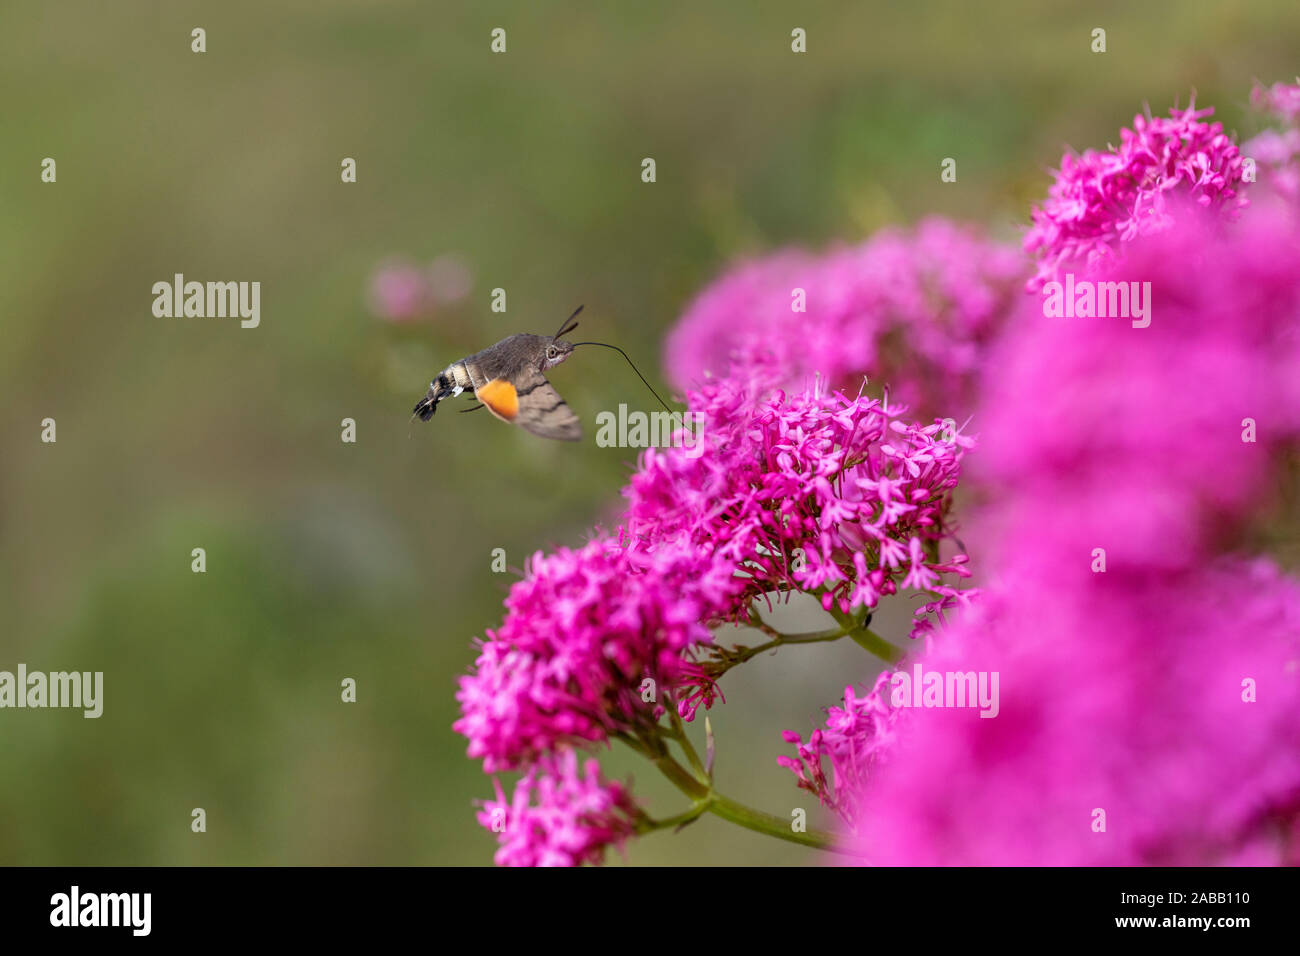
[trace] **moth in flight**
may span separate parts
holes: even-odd
[[[581,440],[582,426],[576,415],[545,377],[547,371],[565,361],[576,347],[588,345],[598,345],[619,351],[665,409],[671,411],[636,368],[623,350],[607,343],[587,342],[572,343],[561,338],[577,327],[576,318],[584,306],[579,306],[552,336],[516,334],[448,366],[431,383],[424,397],[414,406],[413,414],[426,422],[435,414],[439,402],[470,390],[479,404],[463,411],[485,407],[496,417],[541,437],[569,441]]]

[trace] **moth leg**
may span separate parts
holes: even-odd
[[[470,412],[485,407],[485,403],[479,403],[466,409],[462,409],[461,412],[462,414]]]

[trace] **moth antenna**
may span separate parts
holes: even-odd
[[[667,405],[641,373],[624,350],[616,346],[607,343],[593,342],[574,343],[574,348],[584,345],[595,345],[613,349],[622,355],[651,393],[670,415],[680,415],[680,412],[675,412]]]
[[[573,321],[576,317],[583,309],[586,305],[579,305],[571,315],[562,324],[559,329],[552,338],[559,338],[561,335],[566,334],[579,324]]]

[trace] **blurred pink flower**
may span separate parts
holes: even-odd
[[[425,269],[405,259],[393,259],[380,266],[371,277],[368,299],[371,310],[377,317],[386,321],[398,323],[431,316],[437,307],[456,304],[467,297],[473,286],[472,274],[463,257],[450,253],[438,257]]]
[[[1248,201],[1242,195],[1242,156],[1220,124],[1201,121],[1214,110],[1195,110],[1194,103],[1185,109],[1172,108],[1169,118],[1136,115],[1132,129],[1121,129],[1120,147],[1101,152],[1088,149],[1080,155],[1066,154],[1045,202],[1032,211],[1032,225],[1024,239],[1025,250],[1038,259],[1037,270],[1028,287],[1035,292],[1069,264],[1094,265],[1113,258],[1125,244],[1142,235],[1167,230],[1174,220],[1165,206],[1170,199],[1188,199],[1231,216]]]
[[[870,863],[890,865],[1176,865],[1234,863],[1249,845],[1257,862],[1300,864],[1300,844],[1287,845],[1280,837],[1300,816],[1300,588],[1267,562],[1207,565],[1157,577],[1133,573],[1092,574],[1084,555],[1072,573],[1037,574],[1028,566],[984,595],[980,605],[947,630],[926,661],[927,670],[999,672],[1000,713],[989,720],[968,709],[911,709],[896,723],[899,740],[861,807],[861,847]],[[1243,701],[1247,679],[1255,683],[1257,701]],[[1097,809],[1105,813],[1105,832],[1093,831]]]
[[[891,401],[915,407],[921,414],[964,418],[974,406],[971,385],[987,344],[1019,290],[1026,266],[1016,248],[989,240],[976,229],[931,217],[910,232],[886,229],[865,242],[818,255],[790,250],[735,267],[700,293],[668,336],[663,359],[668,378],[681,389],[698,386],[708,374],[724,376],[733,361],[744,367],[764,360],[779,374],[776,383],[800,393],[820,375],[826,391],[839,386],[856,395],[864,377],[889,389]],[[795,290],[803,290],[806,312],[794,312]]]
[[[1254,159],[1257,165],[1257,175],[1263,183],[1284,200],[1294,203],[1300,196],[1300,118],[1300,85],[1275,84],[1269,89],[1256,84],[1251,95],[1252,107],[1272,113],[1278,117],[1286,128],[1280,130],[1266,129],[1242,146],[1243,155]]]
[[[1152,282],[1152,323],[1142,330],[1108,319],[1048,319],[1029,304],[1009,323],[995,356],[980,415],[981,451],[971,476],[988,499],[968,539],[991,574],[978,606],[952,623],[925,658],[926,670],[999,671],[1002,698],[999,716],[984,720],[971,710],[910,710],[895,722],[898,741],[860,808],[862,848],[876,864],[1109,864],[1300,863],[1300,844],[1286,842],[1300,816],[1300,586],[1268,561],[1226,557],[1249,547],[1251,524],[1274,498],[1300,434],[1300,233],[1285,211],[1258,206],[1226,228],[1213,209],[1170,206],[1179,228],[1137,240],[1101,276]],[[1092,829],[1097,809],[1105,811],[1105,833]],[[1257,690],[1254,703],[1242,700],[1249,680]]]
[[[1254,159],[1257,165],[1257,176],[1280,198],[1294,202],[1300,197],[1300,130],[1295,128],[1282,131],[1266,130],[1242,146],[1244,153]]]
[[[427,274],[418,267],[403,261],[393,261],[380,267],[372,276],[369,295],[370,308],[377,317],[390,322],[405,322],[427,314],[431,309],[433,298]]]
[[[629,793],[619,783],[603,781],[597,760],[587,759],[580,775],[577,755],[571,750],[539,759],[518,782],[508,802],[498,780],[493,780],[497,799],[485,801],[477,816],[481,826],[499,833],[495,862],[502,866],[573,866],[603,863],[606,848],[612,845],[621,849],[626,839],[635,833],[639,811]]]
[[[1253,87],[1250,96],[1251,106],[1255,109],[1271,113],[1286,121],[1293,123],[1300,120],[1300,77],[1295,84],[1274,83],[1270,88],[1256,82]]]
[[[1002,503],[995,516],[1003,529],[1015,524],[1068,544],[1063,554],[1107,545],[1110,563],[1137,570],[1184,566],[1189,556],[1229,553],[1241,544],[1241,523],[1265,507],[1276,487],[1279,456],[1300,435],[1300,228],[1287,210],[1257,207],[1226,229],[1211,210],[1173,204],[1179,228],[1133,244],[1125,257],[1099,274],[1098,279],[1151,283],[1151,323],[1135,329],[1124,319],[1045,318],[1040,299],[1027,301],[992,352],[982,408],[976,419],[982,449],[973,478],[978,490]],[[1005,569],[1018,560],[1020,535],[1005,535],[1015,544],[1001,549],[996,536],[979,549],[985,567]],[[1250,419],[1256,441],[1242,441]]]
[[[1260,164],[1271,166],[1281,166],[1291,163],[1300,151],[1300,130],[1290,129],[1284,131],[1266,130],[1248,142],[1242,149]]]

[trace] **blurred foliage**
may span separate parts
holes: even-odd
[[[514,331],[547,332],[581,302],[584,334],[623,344],[657,383],[660,338],[686,301],[734,257],[793,243],[820,245],[933,213],[982,221],[1012,239],[1066,144],[1104,146],[1144,106],[1159,112],[1194,89],[1230,128],[1252,133],[1244,108],[1250,82],[1294,77],[1300,10],[1293,2],[889,3],[459,4],[416,2],[46,3],[18,0],[0,7],[0,88],[6,93],[0,169],[0,668],[104,670],[106,711],[98,721],[70,711],[0,711],[0,863],[488,863],[493,841],[474,824],[470,802],[491,789],[452,731],[455,677],[473,660],[470,638],[496,623],[510,577],[489,572],[490,549],[502,546],[515,568],[535,549],[579,541],[613,506],[635,452],[545,443],[483,416],[446,415],[412,427],[408,411],[437,369]],[[783,727],[807,732],[850,674],[872,675],[856,648],[831,645],[754,661],[723,686],[730,702],[714,712],[722,788],[774,812],[807,802],[775,760]],[[471,263],[476,283],[467,303],[413,326],[386,326],[367,313],[366,287],[377,264],[394,254],[424,261],[452,251]],[[816,855],[705,818],[684,835],[658,834],[628,848],[631,863],[817,863]],[[154,318],[150,286],[179,272],[192,279],[261,281],[262,327],[243,331],[234,320]],[[586,421],[623,401],[642,408],[648,397],[613,353],[579,354],[552,378]],[[633,759],[609,758],[665,816],[679,806]],[[489,30],[507,28],[508,54],[489,53]],[[958,183],[938,182],[942,157],[958,158]],[[339,183],[342,157],[358,159],[359,183]],[[359,703],[339,703],[342,677],[358,679]],[[190,808],[207,809],[208,833],[190,834]],[[508,289],[508,313],[489,311],[489,289]],[[1088,52],[1092,27],[1108,30],[1108,53]],[[43,417],[58,419],[58,444],[38,441]],[[792,27],[808,30],[808,54],[790,53]],[[57,185],[38,181],[43,157],[57,158]],[[358,444],[339,441],[341,418],[358,420]],[[190,573],[191,548],[207,548],[208,573]],[[658,183],[640,182],[642,157],[657,159]],[[193,27],[206,28],[208,53],[189,51]]]

